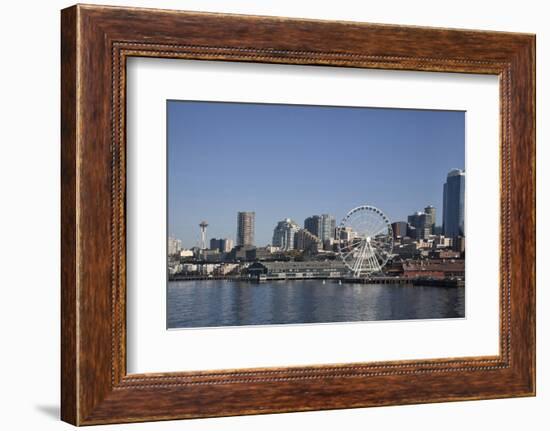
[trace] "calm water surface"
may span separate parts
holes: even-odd
[[[379,284],[366,285],[356,284],[339,284],[328,281],[324,284],[318,280],[264,282],[260,284],[225,280],[203,280],[199,281],[173,281],[168,283],[167,298],[168,328],[178,328],[251,325],[341,322],[465,317],[464,288],[458,288]]]

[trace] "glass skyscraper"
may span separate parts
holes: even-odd
[[[447,237],[453,237],[464,236],[464,207],[465,185],[465,171],[458,169],[453,169],[448,173],[446,183],[444,184],[443,197],[443,234]]]

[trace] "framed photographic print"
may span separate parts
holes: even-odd
[[[344,322],[465,317],[464,276],[465,112],[456,111],[215,102],[169,100],[167,104],[168,204],[168,255],[167,328]],[[425,164],[434,168],[413,173],[411,167]],[[438,224],[437,206],[444,212]],[[408,193],[403,193],[405,184],[409,185]]]
[[[62,10],[62,420],[81,425],[527,396],[535,395],[535,79],[534,35],[80,5]]]

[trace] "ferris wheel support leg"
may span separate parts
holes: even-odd
[[[371,268],[373,272],[378,272],[382,269],[381,268],[377,259],[373,248],[371,246],[370,262],[371,260]]]
[[[361,248],[359,255],[357,259],[354,263],[353,268],[354,277],[359,278],[361,275],[361,271],[366,254],[367,243],[365,240],[365,242]]]
[[[373,260],[373,256],[374,252],[372,248],[369,243],[369,251],[368,262],[369,276],[375,269],[375,265]]]
[[[369,267],[370,273],[380,271],[381,268],[377,259],[376,258],[375,252],[372,246],[369,243],[369,257],[368,255]]]

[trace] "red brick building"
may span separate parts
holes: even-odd
[[[465,272],[464,269],[464,260],[460,260],[456,260],[424,261],[412,261],[404,262],[402,266],[403,270],[402,276],[408,278],[432,278],[441,279],[449,277],[463,277]]]

